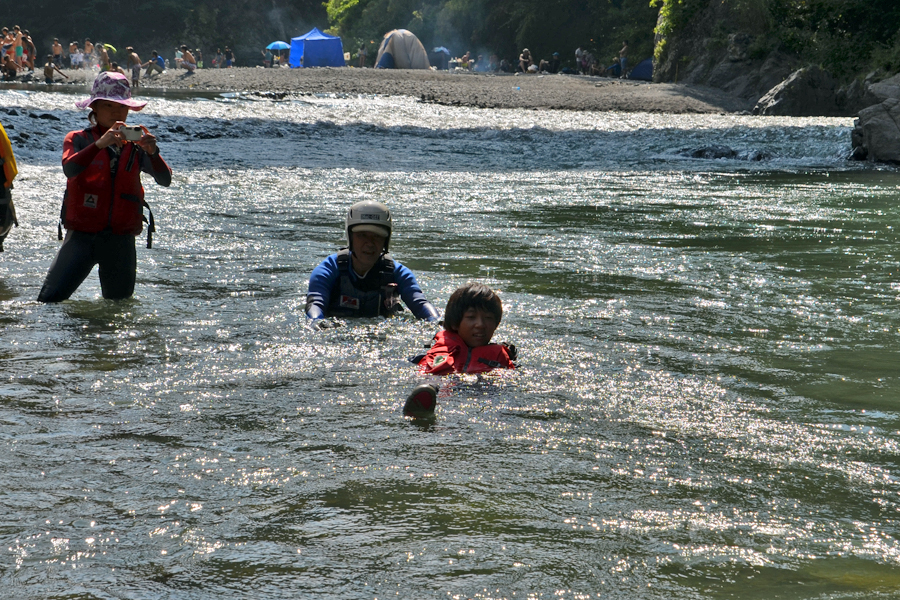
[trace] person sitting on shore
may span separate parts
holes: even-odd
[[[522,52],[519,57],[519,63],[518,68],[519,72],[526,73],[526,75],[529,71],[529,67],[531,67],[533,63],[533,60],[529,49],[525,48]]]
[[[455,373],[485,373],[497,368],[514,369],[517,351],[514,345],[490,343],[503,315],[502,303],[498,295],[489,287],[483,284],[470,282],[455,290],[448,301],[444,315],[444,329],[436,334],[431,347],[426,354],[415,357],[410,361],[417,363],[421,372],[428,375],[445,375]],[[416,387],[408,397],[404,406],[404,414],[416,416],[433,413],[439,388],[436,384],[425,383]]]
[[[145,77],[150,77],[152,73],[156,72],[161,74],[165,72],[165,60],[155,50],[151,52],[151,58],[147,62],[142,64],[142,67],[146,68]]]
[[[560,64],[560,56],[558,52],[554,52],[550,60],[549,61],[541,59],[539,67],[539,71],[543,73],[544,72],[552,74],[556,74],[559,72]]]
[[[3,56],[2,75],[2,80],[8,82],[15,81],[20,67],[8,54]]]
[[[197,67],[196,60],[191,52],[186,45],[181,45],[182,57],[182,61],[181,66],[189,72],[187,73],[193,74]]]

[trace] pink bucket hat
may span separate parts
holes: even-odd
[[[113,72],[101,72],[94,81],[90,97],[88,99],[76,102],[76,106],[83,109],[88,107],[98,100],[106,100],[124,105],[136,111],[141,110],[148,102],[132,100],[130,86],[127,77],[121,73]]]

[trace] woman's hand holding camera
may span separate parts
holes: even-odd
[[[158,154],[158,149],[155,136],[149,133],[149,131],[144,125],[130,126],[121,121],[117,121],[110,129],[106,131],[96,143],[97,147],[102,149],[112,144],[115,144],[120,147],[129,141],[133,142],[140,147],[151,156]]]

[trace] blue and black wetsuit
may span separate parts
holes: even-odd
[[[393,297],[393,289],[417,318],[433,321],[438,319],[437,310],[426,298],[411,271],[385,253],[368,273],[361,277],[352,269],[350,251],[345,249],[328,257],[314,269],[311,275],[307,297],[306,314],[311,319],[321,319],[327,316],[346,317],[369,317],[394,314],[403,309]]]

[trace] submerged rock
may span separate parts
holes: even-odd
[[[729,159],[756,162],[772,159],[771,153],[759,150],[741,151],[737,151],[727,146],[716,145],[697,148],[684,148],[677,153],[691,158],[704,159]]]
[[[692,158],[705,159],[728,159],[737,157],[737,152],[731,148],[726,146],[709,146],[693,149],[682,149],[679,153]]]

